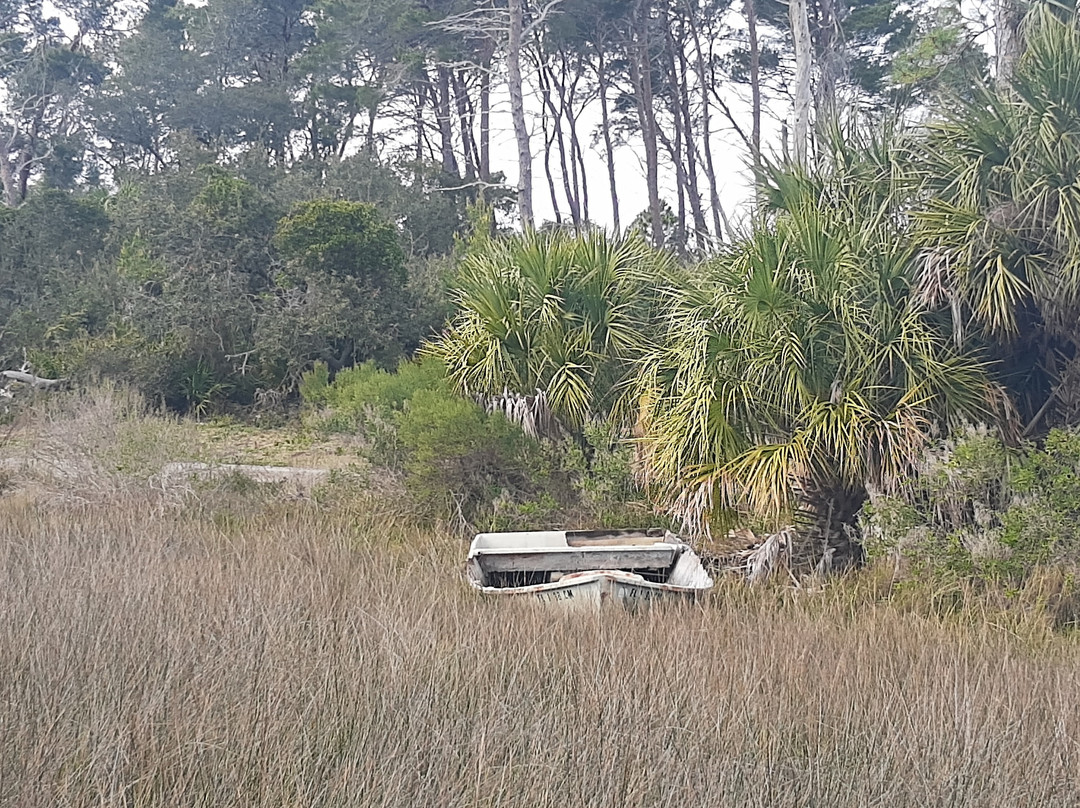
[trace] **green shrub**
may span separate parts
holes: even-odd
[[[330,385],[329,370],[327,364],[321,361],[316,361],[312,369],[303,374],[298,389],[304,403],[310,405],[322,405],[327,403],[329,396]]]
[[[420,389],[412,396],[397,417],[399,439],[405,451],[406,487],[419,505],[430,507],[441,514],[472,523],[490,517],[495,501],[500,497],[515,502],[532,497],[537,443],[498,413],[488,414],[476,404],[444,390]]]
[[[1015,449],[1007,447],[999,437],[984,429],[970,428],[928,451],[918,476],[890,495],[873,495],[862,510],[861,521],[867,554],[871,559],[889,557],[902,562],[917,574],[950,575],[1000,580],[1019,586],[1042,564],[1075,564],[1080,558],[1080,431],[1053,430],[1040,446],[1031,444]]]
[[[403,361],[393,373],[370,362],[342,371],[330,382],[328,367],[318,364],[303,377],[300,390],[308,410],[304,416],[309,427],[322,432],[355,432],[361,439],[364,458],[392,475],[400,475],[413,504],[429,517],[450,520],[462,528],[512,529],[566,526],[632,526],[647,521],[645,500],[633,481],[631,449],[607,422],[588,423],[579,439],[538,440],[528,436],[499,412],[490,413],[477,403],[459,396],[449,386],[443,364],[430,356],[417,361]]]
[[[361,421],[371,408],[385,412],[398,411],[420,390],[448,390],[443,365],[435,359],[426,358],[419,361],[402,361],[395,372],[389,372],[378,367],[371,361],[340,372],[327,391],[326,402],[335,410],[349,414]]]

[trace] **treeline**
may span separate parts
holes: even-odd
[[[319,359],[335,370],[370,359],[392,366],[442,324],[448,310],[445,298],[446,256],[451,252],[462,209],[453,197],[411,196],[389,172],[358,158],[314,183],[302,175],[261,172],[246,177],[203,159],[202,151],[193,146],[191,161],[178,169],[132,180],[113,193],[73,194],[56,189],[39,189],[19,208],[0,210],[0,325],[0,360],[7,369],[27,363],[37,374],[53,378],[112,377],[134,385],[152,399],[180,411],[206,412],[231,402],[240,405],[274,401],[295,388],[302,372]],[[378,203],[347,201],[372,198],[371,188],[383,184]]]
[[[985,58],[953,5],[872,0],[849,4],[820,0],[792,7],[769,0],[744,0],[733,5],[711,0],[561,0],[549,4],[516,0],[212,0],[199,4],[160,0],[142,3],[5,0],[0,5],[0,174],[5,206],[19,206],[35,186],[83,190],[177,170],[193,146],[221,165],[242,162],[319,174],[356,156],[388,168],[415,192],[459,187],[491,204],[514,205],[521,223],[534,223],[533,196],[545,195],[556,223],[583,227],[602,196],[618,232],[639,214],[654,244],[701,251],[733,234],[719,196],[735,165],[760,165],[762,156],[781,147],[805,155],[812,108],[820,121],[855,103],[879,109],[906,109],[948,91],[965,91],[969,76],[985,72]],[[629,210],[620,192],[621,176],[640,159],[649,193]],[[794,133],[765,146],[770,108],[786,111],[795,94]],[[517,155],[495,154],[492,135],[495,130],[514,131]],[[586,153],[600,154],[607,176],[589,175]],[[724,131],[744,147],[737,157],[716,138]],[[532,179],[533,155],[542,155],[542,178]],[[506,173],[519,175],[515,189],[506,186]]]

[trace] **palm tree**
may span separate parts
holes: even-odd
[[[930,125],[926,137],[914,143],[911,153],[914,185],[923,200],[915,211],[915,232],[921,252],[920,293],[930,305],[948,305],[957,334],[974,328],[984,334],[1001,364],[1004,379],[1032,429],[1053,404],[1080,398],[1080,390],[1063,389],[1061,376],[1074,376],[1080,337],[1080,138],[1080,27],[1075,12],[1058,5],[1038,4],[1025,21],[1026,48],[1007,87],[984,88],[948,118]]]
[[[533,423],[542,422],[547,409],[566,426],[577,428],[593,415],[610,415],[619,398],[620,387],[631,364],[648,346],[658,281],[674,272],[672,260],[637,238],[613,239],[598,231],[578,237],[554,230],[487,242],[463,261],[455,295],[458,311],[445,333],[425,348],[445,363],[450,380],[466,395],[526,404],[516,410]]]
[[[779,524],[789,521],[798,505],[809,503],[830,523],[849,521],[863,500],[867,485],[889,487],[911,471],[925,442],[951,417],[990,418],[998,395],[983,365],[971,351],[955,344],[940,318],[912,291],[918,257],[905,233],[890,133],[867,128],[834,134],[817,170],[794,165],[766,166],[762,178],[770,212],[744,241],[707,264],[691,284],[669,290],[661,330],[668,338],[642,359],[637,388],[644,478],[655,495],[692,530],[705,530],[720,515],[747,511]]]

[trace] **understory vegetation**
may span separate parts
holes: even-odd
[[[330,383],[326,366],[318,365],[301,383],[306,428],[319,435],[361,435],[357,452],[383,475],[397,478],[417,509],[417,521],[452,525],[465,534],[475,529],[499,530],[556,528],[568,524],[614,527],[654,521],[646,497],[632,477],[632,450],[603,420],[584,426],[576,438],[569,435],[543,437],[527,434],[501,410],[484,407],[455,393],[440,361],[428,357],[418,362],[404,361],[392,372],[368,363],[340,373]]]

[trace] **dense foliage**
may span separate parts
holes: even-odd
[[[245,177],[210,163],[191,170],[132,179],[112,194],[77,197],[55,190],[39,194],[18,208],[0,212],[0,287],[4,290],[0,304],[0,357],[8,368],[26,360],[43,375],[57,377],[105,375],[124,380],[176,408],[203,411],[232,402],[249,405],[261,391],[290,390],[314,360],[326,361],[335,369],[373,358],[391,366],[437,326],[444,315],[440,259],[412,253],[407,266],[403,242],[408,235],[371,203],[328,199],[294,200],[285,176],[267,188],[259,176]]]
[[[1069,11],[1036,8],[1029,19],[1027,47],[1009,82],[986,87],[955,101],[949,114],[918,128],[872,118],[820,132],[814,161],[764,161],[759,171],[760,212],[749,233],[688,273],[673,273],[655,256],[640,296],[664,301],[642,312],[624,373],[638,417],[631,436],[638,450],[637,471],[658,504],[700,533],[733,518],[757,518],[776,527],[795,520],[828,543],[852,536],[855,514],[870,493],[903,491],[925,474],[925,459],[939,437],[966,423],[986,423],[1006,446],[1044,426],[1075,424],[1075,371],[1074,145],[1069,64],[1080,55],[1077,20]],[[555,390],[555,383],[526,378],[504,355],[544,355],[529,349],[558,318],[540,315],[507,317],[499,307],[463,305],[484,343],[457,326],[442,337],[437,351],[466,365],[450,375],[465,392],[490,395],[505,387],[520,394]],[[568,426],[609,411],[585,398]],[[503,267],[511,260],[503,246],[480,251],[484,260]],[[507,277],[526,276],[536,261],[519,259]],[[474,298],[468,270],[459,281],[462,301]],[[549,311],[573,298],[553,290]],[[530,299],[521,292],[507,297],[514,304]],[[1035,558],[1016,548],[1016,558]]]
[[[577,439],[540,439],[526,434],[497,410],[490,410],[456,394],[441,362],[428,357],[418,362],[404,361],[392,372],[368,363],[340,372],[331,382],[325,365],[317,364],[300,385],[305,404],[305,424],[316,433],[361,434],[360,454],[377,469],[381,486],[399,485],[404,489],[402,501],[416,508],[419,520],[443,522],[461,529],[536,529],[571,524],[622,525],[646,512],[643,493],[632,479],[630,450],[613,431],[598,423],[586,427]]]
[[[1075,430],[1052,429],[1041,444],[1008,445],[985,427],[969,427],[927,449],[920,460],[917,476],[907,486],[890,494],[875,492],[860,514],[868,550],[873,558],[886,559],[924,574],[998,578],[1014,586],[1023,584],[1038,564],[1076,565],[1080,559],[1080,434]]]
[[[771,210],[749,238],[707,263],[694,278],[671,290],[662,321],[663,342],[642,362],[638,383],[642,412],[645,475],[661,497],[689,524],[701,528],[714,511],[744,510],[772,516],[784,524],[800,501],[820,504],[843,522],[851,517],[867,484],[893,486],[912,469],[933,429],[953,418],[988,419],[996,391],[984,366],[970,346],[954,345],[946,329],[914,291],[918,252],[889,207],[895,196],[888,134],[860,142],[852,132],[844,142],[835,139],[827,168],[808,173],[796,167],[772,169],[765,187]]]
[[[507,390],[531,397],[542,396],[544,405],[571,426],[580,427],[592,414],[610,415],[625,387],[635,361],[654,340],[654,317],[658,302],[658,281],[673,274],[671,258],[647,246],[641,238],[613,239],[597,231],[576,238],[559,230],[485,243],[463,259],[453,295],[458,311],[444,335],[428,349],[446,363],[450,377],[463,393],[491,397]]]

